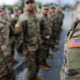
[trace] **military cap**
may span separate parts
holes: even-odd
[[[0,11],[6,10],[5,9],[5,7],[4,6],[0,6]]]
[[[18,11],[21,13],[21,10]]]
[[[54,5],[50,5],[50,8],[52,8],[56,9],[56,6]]]
[[[19,9],[19,7],[15,7],[14,6],[13,11],[18,11]]]
[[[43,4],[42,7],[44,9],[49,9],[49,4]]]
[[[36,0],[25,0],[24,3],[31,2],[29,1],[33,2]]]
[[[62,12],[64,11],[58,6],[57,5],[56,9]]]

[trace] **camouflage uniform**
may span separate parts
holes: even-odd
[[[63,15],[62,11],[58,8],[56,9],[58,10],[57,14],[59,22],[59,25],[58,32],[60,32],[62,28],[61,29],[63,22]]]
[[[12,48],[11,52],[12,50],[12,54],[14,57],[14,49],[17,42],[17,40],[15,40],[16,34],[12,37],[11,38],[11,50]],[[11,21],[12,23],[13,28],[15,31],[15,25],[17,22],[19,18],[19,15],[15,15],[12,19]],[[18,7],[13,7],[15,8],[12,10],[17,11],[20,9]]]
[[[28,51],[28,55],[23,57],[25,57],[25,63],[27,67],[27,76],[28,80],[32,80],[36,78],[34,77],[36,77],[39,70],[40,63],[41,57],[40,58],[41,53],[39,53],[39,49],[40,37],[40,28],[39,21],[35,13],[34,17],[33,15],[32,17],[27,11],[26,13],[22,14],[19,19],[19,20],[16,25],[15,27],[16,29],[16,34],[18,34],[23,33],[24,35],[24,42],[22,46],[21,45],[22,49],[22,52],[27,50]]]
[[[9,40],[10,42],[10,36],[11,38],[14,34],[14,33],[13,29],[12,29],[10,24],[2,17],[0,15],[0,80],[15,80],[14,72],[13,67],[13,59],[11,54],[11,50]],[[0,8],[0,10],[1,10],[1,9]]]
[[[56,42],[56,40],[58,36],[57,32],[58,34],[58,28],[59,24],[58,21],[58,17],[56,13],[54,12],[55,13],[51,13],[51,19],[53,24],[52,27],[52,37],[51,35],[52,40],[54,43],[54,45],[52,45],[53,49]],[[53,5],[49,8],[53,8],[55,9],[57,8]]]
[[[80,40],[80,12],[79,14],[80,10],[80,7],[79,7],[75,10],[77,10],[76,13],[75,17],[72,19],[74,19],[71,24],[71,26],[67,34],[67,36],[65,40],[64,51],[64,62],[61,73],[61,80],[80,80],[80,63],[79,65],[80,60],[79,55],[80,57],[80,50],[79,52],[80,47],[78,46],[77,45],[80,43],[79,40]],[[76,44],[76,43],[78,44],[76,45],[74,45],[73,46],[74,42],[73,44],[72,41],[73,40],[76,40],[74,41],[75,43]],[[77,39],[78,41],[79,42],[76,42]],[[68,40],[71,40],[71,43],[70,41]]]
[[[11,20],[11,11],[9,9],[7,15],[8,13],[8,18],[10,22]]]
[[[41,40],[45,42],[41,44],[41,50],[42,48],[41,52],[42,50],[41,54],[42,52],[43,62],[42,60],[43,63],[41,64],[46,64],[46,60],[49,54],[49,42],[52,31],[51,30],[52,28],[50,24],[50,21],[47,14],[46,15],[42,13],[39,15],[40,24],[41,34]],[[45,8],[49,7],[49,6],[45,4],[44,3],[43,8]]]
[[[51,21],[51,23],[50,23],[52,27],[52,31],[50,43],[50,47],[53,48],[54,48],[56,40],[56,36],[55,38],[56,34],[57,30],[56,32],[57,27],[56,24],[56,19],[57,17],[55,13],[48,13],[49,18]],[[53,5],[49,7],[51,8],[56,8],[53,6]]]
[[[53,36],[54,30],[53,31],[54,23],[54,22],[52,14],[48,13],[48,17],[49,17],[52,30],[51,39],[50,37],[50,41],[49,44],[50,42],[50,47],[53,47],[55,44],[53,40]]]

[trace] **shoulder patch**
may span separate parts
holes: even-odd
[[[68,43],[68,48],[73,48],[80,47],[80,37],[78,38],[74,38],[69,40]]]
[[[20,24],[15,24],[16,29],[18,27],[20,27]]]

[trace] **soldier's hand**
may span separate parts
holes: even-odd
[[[26,57],[28,55],[28,51],[24,51],[23,53]]]

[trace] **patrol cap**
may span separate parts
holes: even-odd
[[[13,11],[18,11],[19,9],[19,7],[15,7],[14,6]]]
[[[49,4],[43,4],[42,7],[44,9],[49,9]]]
[[[57,5],[57,10],[61,12],[64,11],[58,6]]]
[[[5,9],[5,7],[4,6],[0,6],[0,11],[6,10]]]
[[[34,2],[36,0],[25,0],[24,3],[30,2]]]
[[[21,13],[21,10],[18,11]]]
[[[56,6],[54,5],[50,5],[50,8],[52,8],[56,9]]]

